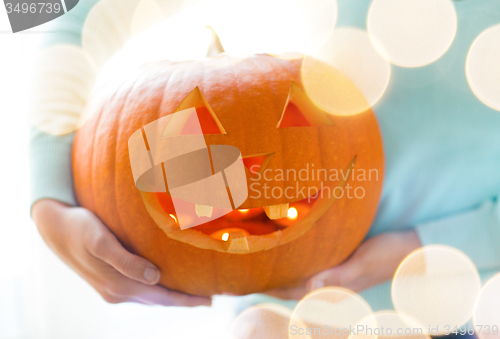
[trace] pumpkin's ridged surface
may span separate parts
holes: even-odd
[[[94,212],[112,231],[129,250],[150,260],[161,269],[161,285],[191,294],[207,296],[220,293],[247,294],[286,285],[292,285],[315,273],[340,263],[350,255],[366,235],[375,214],[382,187],[383,171],[382,143],[375,117],[371,111],[351,116],[333,116],[334,129],[327,138],[313,128],[300,134],[282,130],[279,139],[273,132],[282,114],[292,81],[300,85],[300,60],[284,60],[265,55],[237,59],[224,56],[200,62],[187,62],[175,64],[164,62],[147,65],[119,85],[105,89],[91,99],[86,111],[94,116],[75,134],[73,154],[74,183],[79,203]],[[355,158],[355,168],[378,169],[378,180],[357,182],[367,193],[364,199],[349,199],[345,196],[335,202],[322,218],[300,236],[291,237],[272,248],[244,254],[233,254],[218,250],[204,249],[170,238],[155,222],[148,212],[133,179],[128,152],[128,140],[132,133],[149,123],[176,110],[184,98],[197,86],[226,131],[226,135],[205,135],[206,144],[225,144],[237,146],[243,155],[273,152],[278,154],[273,166],[284,168],[299,168],[300,162],[309,161],[331,164],[343,169]],[[249,199],[240,208],[249,208],[286,202],[281,200]]]

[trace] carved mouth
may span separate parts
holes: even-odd
[[[151,193],[141,192],[141,195],[150,214],[157,224],[169,237],[183,242],[187,242],[201,248],[210,249],[231,253],[250,253],[268,248],[291,241],[303,234],[319,221],[332,206],[337,199],[335,194],[326,193],[325,188],[314,197],[309,197],[297,202],[286,204],[259,207],[242,210],[234,210],[222,217],[188,229],[182,230],[177,226],[175,215],[165,213],[156,195]],[[346,168],[347,179],[354,166],[357,157],[354,157]],[[197,206],[198,216],[209,212],[210,207],[204,206]],[[348,179],[337,184],[336,188],[345,189]]]
[[[305,217],[314,206],[318,197],[309,197],[297,202],[284,204],[244,209],[237,209],[218,219],[193,227],[193,229],[211,236],[217,240],[227,241],[237,235],[236,233],[244,233],[244,235],[264,235],[268,234],[291,227]]]

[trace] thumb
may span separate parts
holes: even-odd
[[[312,291],[316,289],[322,288],[326,286],[336,286],[340,285],[339,273],[339,269],[337,267],[323,271],[308,279],[306,283],[306,287],[308,291]]]
[[[154,285],[158,283],[160,279],[160,271],[156,266],[147,260],[139,256],[133,254],[127,251],[110,231],[106,229],[99,237],[99,238],[91,248],[91,254],[97,258],[109,264],[119,272],[129,278],[148,285]]]
[[[354,265],[349,265],[347,262],[338,266],[321,272],[308,279],[306,284],[306,288],[310,291],[327,286],[334,286],[350,288],[350,283],[355,279],[356,271]]]

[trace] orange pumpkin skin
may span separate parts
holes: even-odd
[[[381,138],[375,116],[371,110],[350,116],[331,115],[334,126],[322,127],[276,128],[285,107],[292,83],[302,86],[300,75],[302,59],[287,60],[267,55],[257,55],[238,59],[223,55],[205,60],[179,63],[162,62],[147,65],[123,82],[100,92],[92,98],[88,105],[86,114],[92,114],[90,120],[76,132],[73,147],[73,171],[76,194],[80,205],[94,212],[111,230],[127,249],[150,260],[161,269],[161,286],[195,295],[208,296],[223,293],[242,295],[279,287],[296,285],[313,274],[341,263],[356,249],[366,235],[376,212],[382,188],[384,162]],[[250,244],[260,244],[258,249],[245,253],[231,253],[226,251],[222,241],[204,239],[203,245],[197,245],[196,240],[205,235],[193,229],[169,233],[155,222],[134,182],[128,151],[128,140],[133,133],[145,125],[182,107],[183,100],[197,87],[225,130],[226,134],[205,135],[206,144],[226,144],[238,147],[243,155],[276,152],[267,168],[302,168],[308,163],[335,165],[337,169],[345,169],[355,159],[354,168],[377,170],[378,180],[357,181],[355,187],[363,187],[366,194],[362,199],[343,197],[334,201],[317,221],[301,228],[293,226],[266,236],[263,246],[257,236],[249,237]],[[291,202],[285,198],[249,198],[240,208],[250,208]],[[319,184],[311,181],[299,184],[306,186]],[[274,185],[286,185],[280,181]],[[184,234],[192,234],[192,240]]]

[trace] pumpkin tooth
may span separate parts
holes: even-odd
[[[227,249],[227,252],[236,253],[246,253],[250,251],[248,242],[247,237],[243,232],[231,232],[229,235],[229,245]]]
[[[202,217],[203,216],[208,217],[210,218],[212,216],[213,208],[212,206],[201,205],[195,204],[195,211],[198,217]]]
[[[288,217],[287,216],[289,205],[287,202],[286,204],[272,205],[268,206],[264,206],[263,208],[266,214],[269,218],[273,220],[281,218]]]

